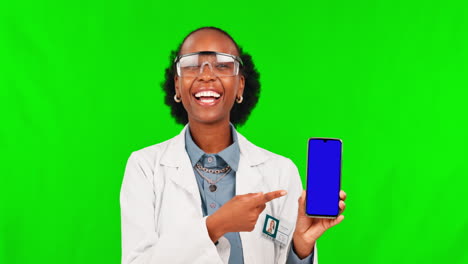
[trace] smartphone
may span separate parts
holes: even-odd
[[[328,218],[335,219],[339,214],[339,194],[341,187],[342,148],[342,140],[335,138],[309,138],[308,143],[307,174],[306,203],[306,215],[310,217],[319,218]]]

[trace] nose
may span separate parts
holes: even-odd
[[[212,65],[208,62],[204,62],[200,67],[200,69],[199,78],[202,80],[208,80],[215,79],[216,76],[213,71]],[[207,66],[209,67],[204,67]]]

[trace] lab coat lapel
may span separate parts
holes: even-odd
[[[177,171],[177,173],[172,173],[169,177],[175,184],[191,194],[196,204],[201,206],[201,200],[196,180],[193,169],[191,165],[190,159],[187,152],[185,148],[185,131],[187,128],[187,124],[182,131],[177,136],[170,140],[168,146],[161,159],[161,164],[168,167],[168,169],[173,169]]]
[[[268,156],[257,147],[251,143],[246,139],[241,134],[237,133],[240,151],[240,157],[238,170],[236,174],[236,195],[251,193],[256,193],[262,190],[262,185],[265,184],[267,175],[262,175],[257,165],[259,165],[267,160]],[[256,242],[256,234],[252,234],[251,232],[239,232],[242,243],[243,253],[245,263],[258,263],[258,254],[259,245],[257,240]]]
[[[255,166],[251,166],[246,156],[241,154],[239,162],[238,170],[236,174],[236,195],[251,193],[255,193],[261,190],[257,187],[262,183],[262,175],[260,174]]]
[[[171,173],[170,178],[176,184],[188,192],[192,195],[197,205],[201,205],[201,200],[194,172],[188,155],[185,148],[185,132],[189,125],[186,125],[182,131],[175,137],[171,139],[164,153],[161,158],[161,165],[168,167],[168,169],[174,169],[178,173]],[[256,146],[251,143],[243,136],[236,131],[238,140],[240,152],[240,157],[238,169],[236,173],[236,195],[258,192],[264,181],[262,177],[267,177],[267,175],[262,175],[256,166],[267,160],[269,156],[264,153]]]
[[[239,143],[240,153],[240,157],[238,170],[236,174],[236,195],[250,193],[254,193],[260,190],[259,186],[260,186],[264,183],[263,177],[266,177],[268,175],[261,175],[261,174],[256,166],[260,164],[267,160],[268,156],[264,153],[260,151],[260,149],[251,143],[244,137],[239,133],[237,133]]]

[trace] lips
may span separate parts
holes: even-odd
[[[193,95],[197,102],[198,103],[203,106],[211,106],[216,104],[222,96],[223,95],[219,92],[218,92],[213,89],[201,89],[194,93]]]

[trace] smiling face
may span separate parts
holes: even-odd
[[[230,113],[236,98],[242,95],[244,87],[244,77],[239,74],[235,76],[223,77],[216,76],[207,64],[197,77],[183,77],[175,76],[175,87],[177,97],[181,98],[184,107],[188,114],[189,123],[200,123],[209,124],[229,122],[230,118]],[[239,56],[235,44],[226,36],[220,32],[210,29],[204,29],[196,32],[189,36],[184,43],[180,51],[180,55],[202,51],[214,51]]]

